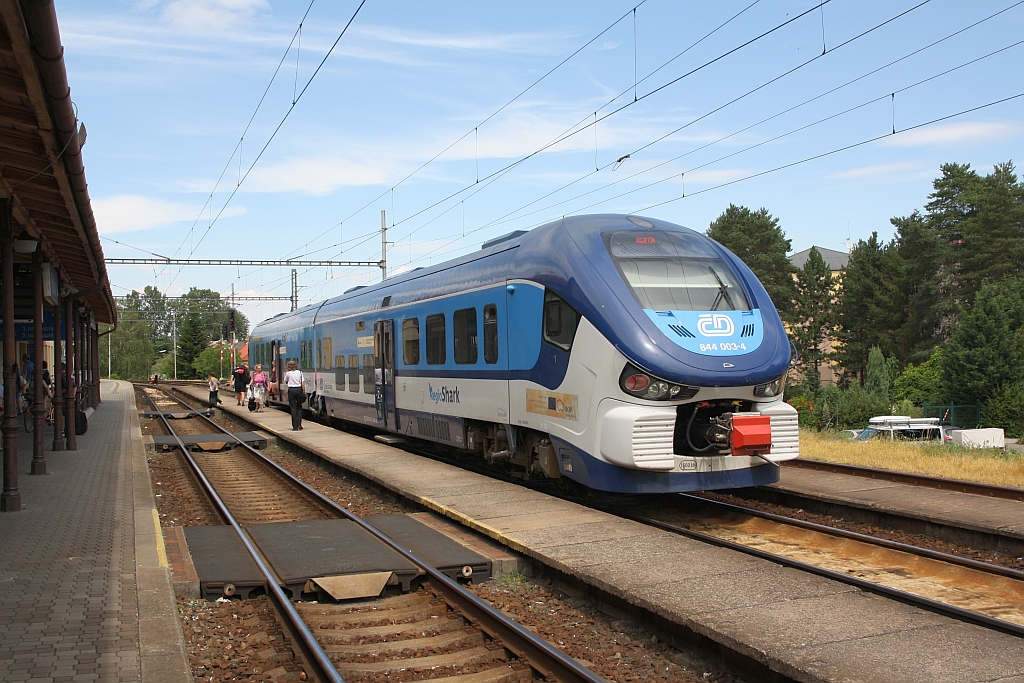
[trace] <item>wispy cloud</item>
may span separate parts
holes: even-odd
[[[892,147],[932,146],[947,146],[988,142],[996,142],[1019,137],[1024,129],[1019,122],[999,121],[965,121],[933,125],[895,135],[881,140],[882,145]]]
[[[226,31],[248,22],[260,13],[270,9],[267,0],[171,0],[162,7],[162,16],[170,23],[182,29],[204,33],[212,33]]]
[[[134,232],[178,222],[195,220],[202,210],[202,206],[173,202],[136,195],[125,194],[102,199],[93,199],[91,203],[97,222],[99,233],[104,234]],[[224,212],[224,217],[241,215],[246,211],[244,207],[231,207]]]
[[[255,168],[244,186],[245,190],[251,192],[300,192],[315,195],[325,195],[340,187],[373,185],[386,183],[394,174],[386,162],[370,163],[332,157],[328,158],[297,158]]]
[[[550,52],[567,37],[538,32],[534,33],[493,33],[443,34],[418,31],[389,26],[362,25],[356,28],[352,33],[377,41],[419,47],[468,51],[478,51],[524,53]]]
[[[934,164],[924,161],[910,160],[912,161],[896,162],[844,170],[830,174],[829,178],[840,179],[863,180],[886,180],[916,178],[923,174],[930,175],[934,173]]]

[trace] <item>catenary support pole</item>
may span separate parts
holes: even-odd
[[[3,348],[4,416],[1,426],[3,446],[3,489],[0,495],[0,511],[20,511],[22,507],[18,483],[18,457],[17,386],[14,368],[16,361],[16,349],[14,319],[14,279],[13,248],[14,238],[10,199],[0,197],[0,274],[2,282]]]
[[[33,339],[34,357],[32,418],[34,423],[33,442],[33,455],[31,466],[31,475],[43,475],[47,473],[45,454],[45,435],[44,431],[45,417],[45,391],[42,375],[43,347],[43,333],[42,328],[44,312],[43,299],[43,283],[42,248],[38,245],[33,257]]]
[[[387,241],[386,234],[387,230],[385,210],[381,209],[381,232],[382,246],[380,266],[382,275],[382,283],[386,278],[387,271],[386,258],[386,253]]]

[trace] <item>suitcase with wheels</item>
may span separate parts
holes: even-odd
[[[75,415],[75,431],[76,435],[82,435],[86,433],[88,428],[88,419],[85,413],[80,410],[76,410]]]

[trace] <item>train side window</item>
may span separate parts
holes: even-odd
[[[498,325],[496,307],[493,303],[484,306],[483,314],[484,356],[485,363],[490,364],[495,364],[498,360]]]
[[[544,304],[544,340],[566,351],[570,350],[579,324],[580,316],[566,301],[553,292],[546,290]]]
[[[420,361],[420,339],[419,322],[418,318],[403,319],[402,328],[403,352],[403,361],[405,365],[417,365]]]
[[[338,355],[334,357],[335,381],[335,391],[344,391],[346,387],[346,367],[345,369],[346,362],[345,355]]]
[[[375,354],[363,354],[363,392],[367,394],[374,394],[375,390],[375,377],[374,373],[375,367]]]
[[[350,392],[359,392],[359,356],[354,354],[348,356],[348,388]]]
[[[457,364],[476,364],[478,356],[478,337],[477,314],[475,308],[455,310],[453,317],[454,359]]]
[[[306,369],[311,366],[310,361],[310,343],[303,339],[300,346],[300,357],[298,360],[300,369]]]
[[[426,352],[428,364],[444,364],[446,361],[446,343],[445,318],[443,314],[427,315],[426,322],[426,344],[427,348]]]
[[[323,350],[322,356],[323,360],[323,367],[327,369],[334,366],[330,365],[333,354],[333,345],[331,337],[326,337],[322,340]]]
[[[315,368],[319,369],[324,367],[324,363],[323,361],[324,357],[323,350],[323,339],[318,339],[316,343],[316,348],[317,352],[316,359],[317,359]]]

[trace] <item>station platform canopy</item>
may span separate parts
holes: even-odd
[[[116,306],[109,282],[86,181],[82,152],[87,130],[77,119],[68,82],[54,3],[46,0],[0,0],[0,224],[10,220],[11,226],[0,225],[0,229],[16,238],[15,261],[29,264],[36,248],[42,249],[42,260],[50,264],[59,277],[59,286],[84,302],[98,322],[116,323]]]

